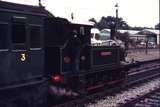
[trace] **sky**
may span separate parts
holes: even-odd
[[[98,21],[100,20],[102,16],[106,16],[104,17],[111,16],[115,16],[115,12],[116,8],[115,9],[115,4],[118,3],[119,7],[119,17],[122,17],[130,26],[135,27],[133,26],[148,27],[153,27],[158,23],[160,19],[159,14],[159,0],[41,0],[43,5],[45,6],[47,10],[48,10],[56,16],[59,17],[68,18],[66,19],[71,20],[71,13],[75,14],[74,15],[74,20],[86,21],[90,19],[90,18],[94,18]],[[32,5],[36,5],[38,4],[38,0],[4,0],[2,1],[7,1],[19,3]]]

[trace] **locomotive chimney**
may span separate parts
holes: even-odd
[[[72,11],[71,15],[71,19],[74,20],[74,15]]]

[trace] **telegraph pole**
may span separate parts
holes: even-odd
[[[116,20],[118,17],[118,7],[119,7],[117,2],[115,6],[116,8]]]

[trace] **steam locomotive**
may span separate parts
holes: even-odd
[[[51,13],[41,6],[35,6],[23,5],[1,1],[0,2],[0,107],[36,107],[44,104],[47,100],[48,96],[52,97],[54,101],[55,97],[70,96],[77,97],[75,96],[85,95],[91,91],[101,87],[105,87],[122,83],[125,78],[125,74],[126,68],[121,62],[124,58],[122,54],[121,48],[118,46],[100,46],[96,47],[91,45],[91,36],[90,31],[93,26],[88,24],[81,24],[69,22],[68,20],[61,18],[54,17]]]

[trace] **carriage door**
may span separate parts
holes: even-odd
[[[8,78],[7,72],[8,68],[8,64],[7,61],[8,63],[9,49],[9,41],[8,37],[9,37],[8,33],[9,35],[8,30],[8,23],[4,22],[1,22],[0,20],[0,90],[2,86],[3,88],[3,85],[5,85]]]
[[[40,41],[40,27],[30,25],[29,18],[28,21],[26,17],[14,17],[13,21],[12,22],[12,53],[11,70],[14,71],[10,74],[13,75],[13,79],[15,79],[15,81],[20,81],[24,80],[27,82],[26,80],[32,80],[37,79],[43,75],[42,73],[43,69],[41,68],[43,68],[42,63],[43,65],[43,56],[41,56],[42,52],[41,53]]]
[[[26,80],[30,77],[28,76],[31,75],[28,68],[29,63],[30,59],[28,56],[27,43],[27,31],[26,22],[27,18],[26,17],[14,16],[13,15],[11,26],[11,55],[10,54],[11,60],[9,73],[11,77],[11,81],[12,79],[15,83],[17,82],[21,82],[22,80]]]
[[[29,24],[29,28],[28,26],[29,30],[29,51],[31,59],[30,60],[30,64],[33,74],[37,76],[35,77],[42,77],[44,73],[43,70],[44,72],[44,57],[43,42],[43,26],[39,24]]]

